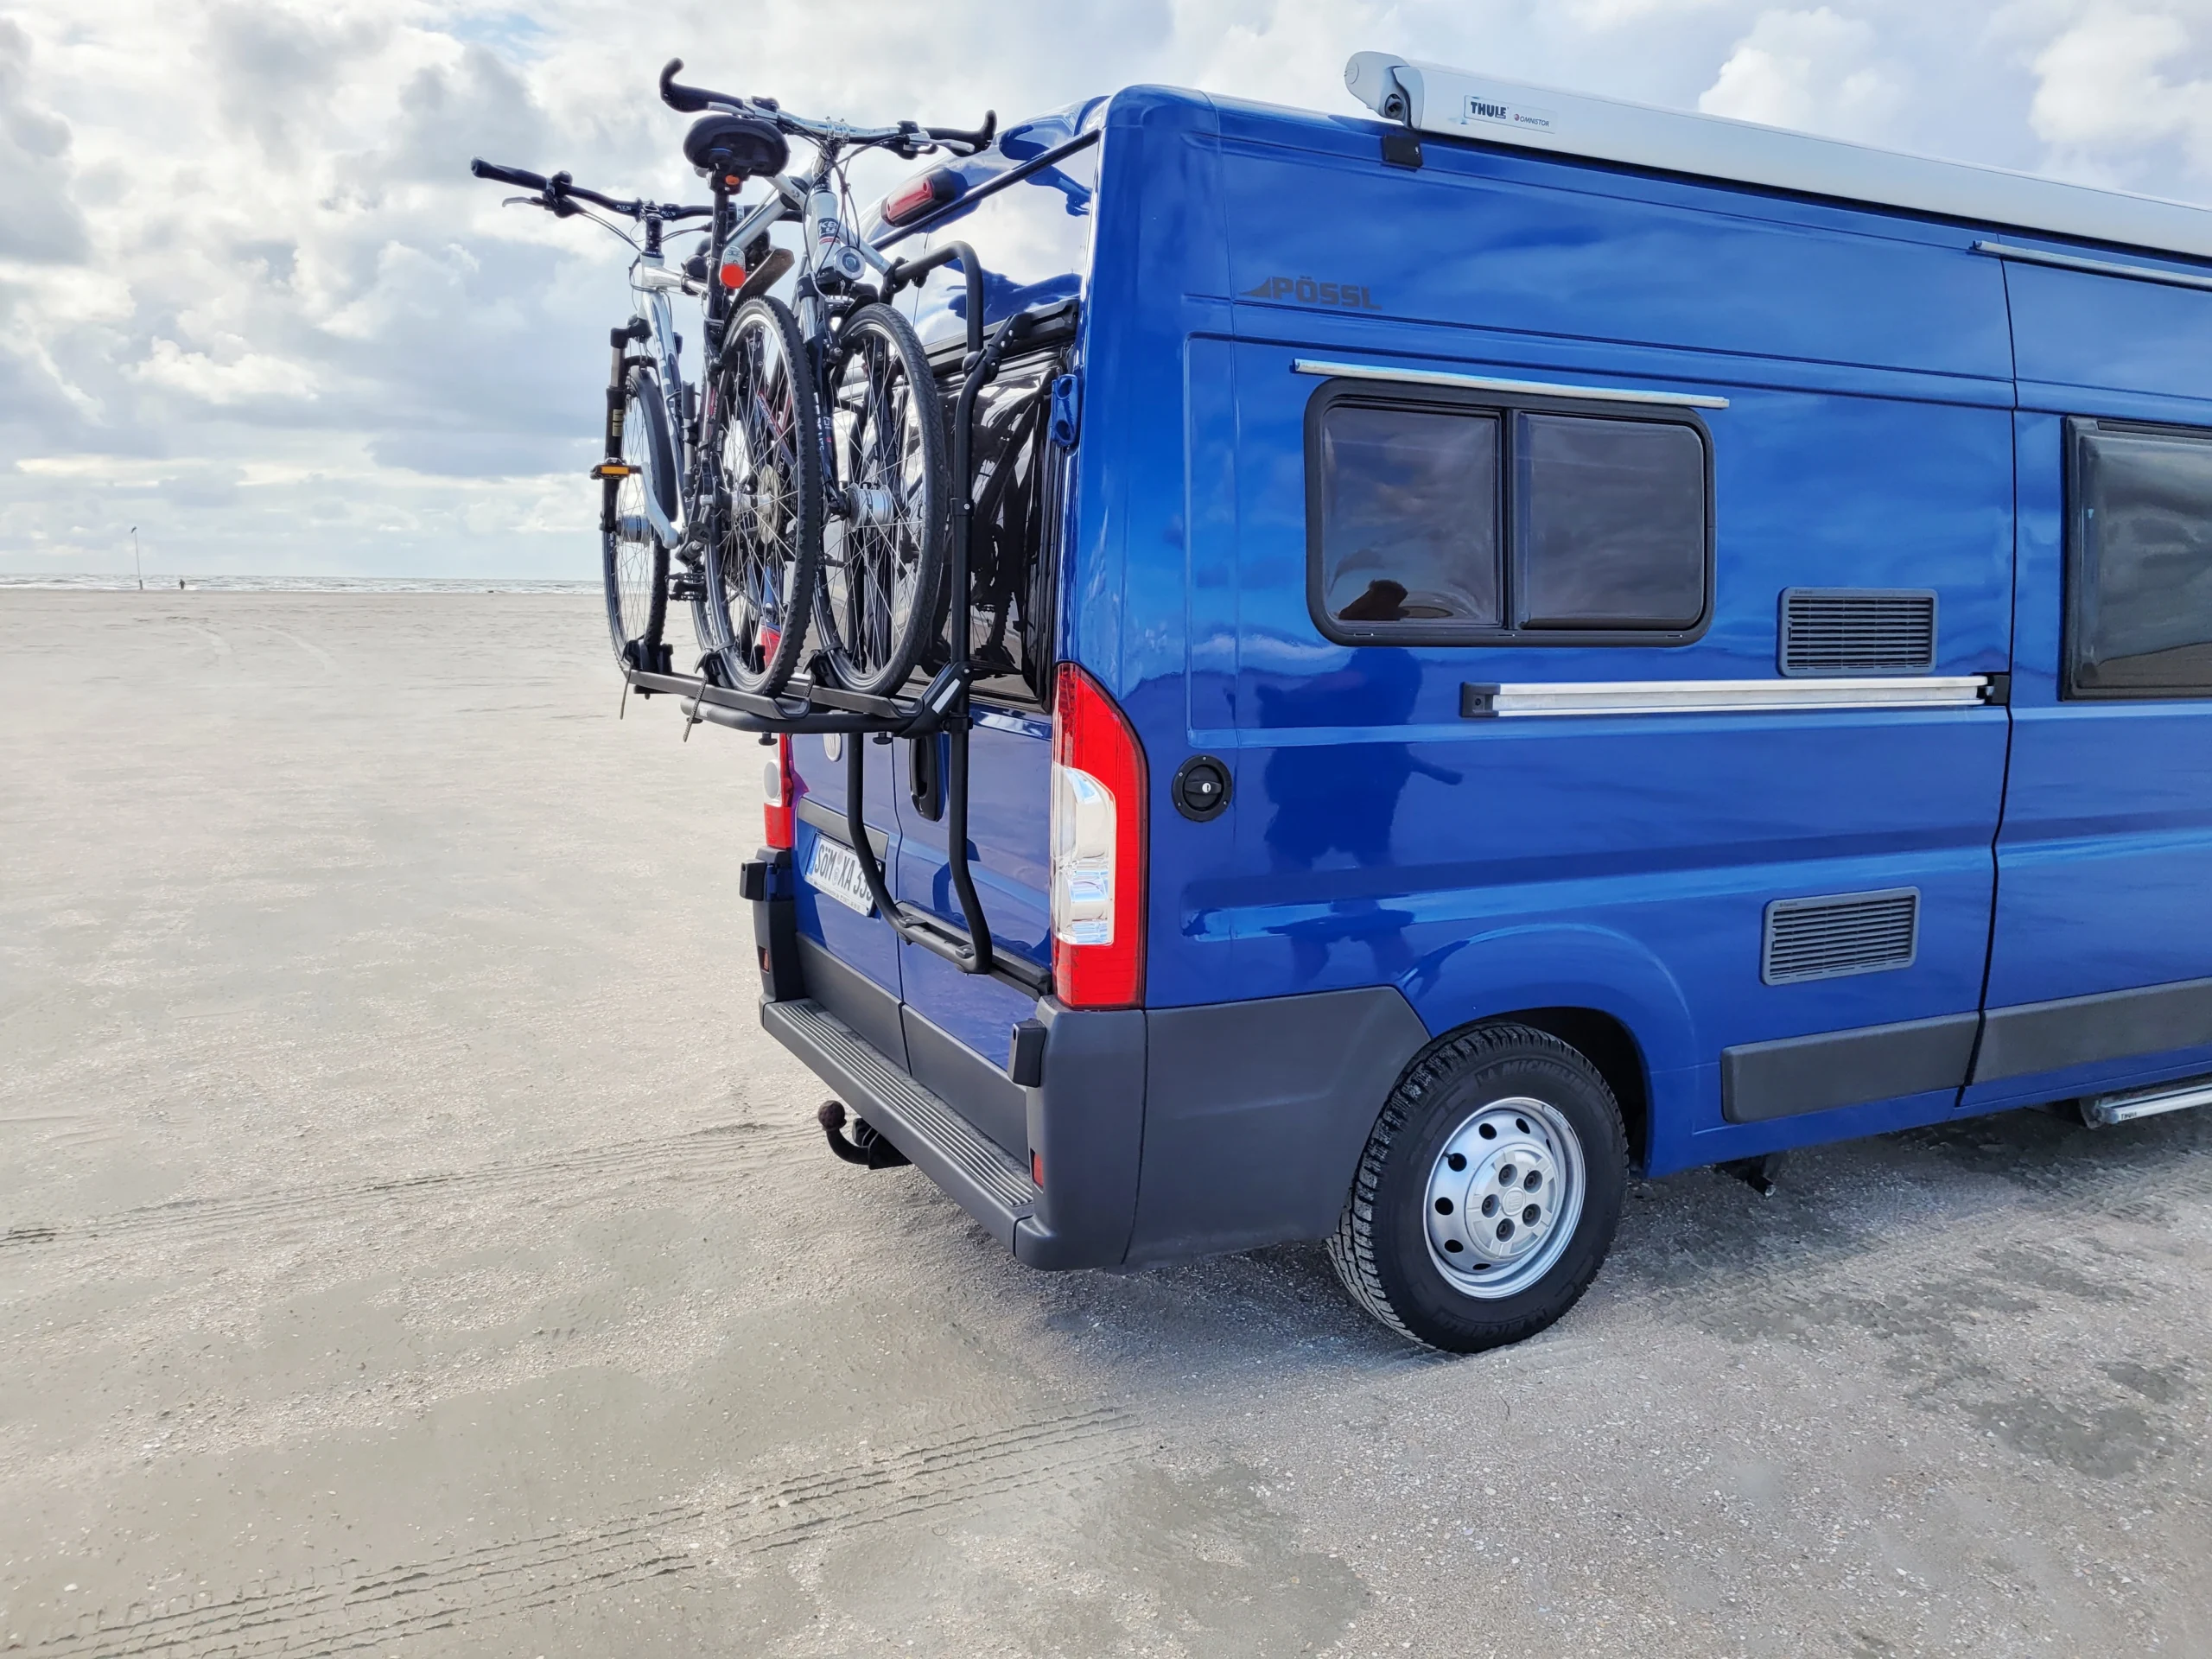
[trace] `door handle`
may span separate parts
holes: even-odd
[[[932,733],[907,741],[910,799],[915,810],[925,819],[933,822],[941,820],[944,810],[944,772],[941,735]]]

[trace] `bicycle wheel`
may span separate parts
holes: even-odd
[[[942,404],[925,353],[907,321],[887,306],[869,305],[854,313],[840,333],[832,375],[835,455],[846,510],[825,524],[820,598],[816,612],[823,652],[836,678],[848,690],[881,696],[894,692],[908,677],[935,626],[947,556],[951,488]]]
[[[823,481],[817,400],[798,329],[788,308],[764,296],[745,302],[731,321],[713,383],[712,429],[704,443],[718,480],[706,540],[705,598],[715,644],[711,664],[718,681],[739,690],[772,695],[787,683],[799,664],[821,560]]]
[[[646,369],[631,369],[621,410],[620,454],[626,474],[606,481],[602,520],[603,569],[609,625],[617,659],[626,667],[660,671],[666,667],[663,642],[667,590],[668,554],[647,513],[648,490],[661,506],[664,518],[673,519],[676,498],[675,470],[663,400],[655,378]]]

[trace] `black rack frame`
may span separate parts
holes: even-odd
[[[952,259],[960,261],[966,281],[968,343],[952,417],[951,473],[955,482],[948,563],[949,659],[918,695],[908,700],[864,696],[802,679],[773,697],[718,686],[701,677],[624,667],[626,678],[640,694],[676,696],[690,728],[704,722],[767,737],[801,734],[845,734],[874,742],[946,736],[944,809],[949,873],[964,926],[893,898],[864,821],[865,764],[861,741],[847,745],[846,823],[850,844],[875,908],[900,939],[931,952],[966,973],[990,976],[1039,998],[1053,988],[1051,969],[996,950],[970,866],[969,826],[970,684],[975,674],[966,619],[974,496],[971,470],[976,403],[1012,348],[1032,338],[1071,301],[1016,313],[987,332],[982,318],[983,272],[971,247],[957,242],[943,245],[918,261],[895,263],[885,281],[884,301]]]

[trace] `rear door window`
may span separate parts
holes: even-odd
[[[2069,690],[2075,697],[2212,696],[2212,434],[2076,421],[2072,427]]]

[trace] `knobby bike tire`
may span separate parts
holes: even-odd
[[[849,690],[878,696],[894,694],[911,674],[937,626],[948,556],[952,488],[943,404],[925,353],[910,323],[887,305],[873,304],[855,311],[839,333],[829,380],[839,512],[826,518],[816,623],[823,657],[835,679]]]
[[[609,433],[609,447],[632,471],[605,481],[602,510],[603,571],[610,632],[617,660],[626,667],[658,671],[667,666],[664,636],[667,594],[668,553],[645,512],[648,489],[660,503],[664,517],[673,521],[677,498],[675,467],[663,399],[654,375],[634,366],[626,372],[624,399],[609,419],[620,416],[620,430]]]
[[[772,695],[784,689],[803,661],[822,559],[823,482],[818,407],[810,359],[791,312],[772,296],[748,300],[732,318],[711,379],[709,429],[701,446],[715,473],[706,529],[705,601],[712,640],[708,665],[716,681],[741,690]]]

